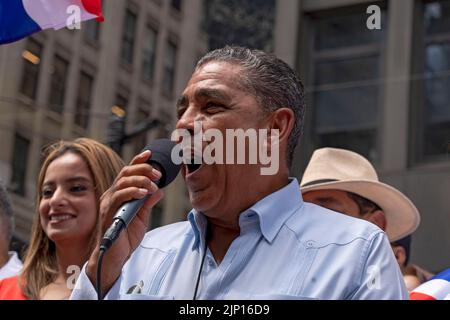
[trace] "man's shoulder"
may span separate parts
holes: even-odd
[[[182,221],[157,228],[150,231],[146,234],[140,245],[141,248],[146,249],[156,249],[164,251],[169,251],[180,246],[187,236],[194,236],[190,224],[186,221]]]
[[[353,242],[357,240],[370,241],[377,235],[384,232],[375,225],[362,219],[355,218],[309,203],[305,202],[299,212],[290,217],[286,224],[292,231],[296,233],[298,237],[306,241],[312,240],[318,248],[332,244],[345,245]]]

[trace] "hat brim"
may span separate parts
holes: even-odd
[[[385,232],[391,242],[398,240],[414,232],[420,224],[420,216],[418,211],[414,204],[404,195],[399,191],[389,185],[379,182],[360,180],[352,180],[350,181],[337,181],[320,183],[306,186],[301,188],[302,193],[315,190],[328,190],[332,189],[351,192],[361,196],[377,204],[383,210],[386,217],[387,224]]]

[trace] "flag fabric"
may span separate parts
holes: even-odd
[[[101,0],[0,0],[0,44],[10,43],[23,38],[33,33],[52,28],[56,30],[66,27],[72,12],[69,8],[74,5],[80,9],[80,22],[96,18],[99,21],[103,21],[101,6]]]
[[[410,293],[410,300],[450,300],[450,268],[433,277],[432,279],[424,283],[415,289]]]

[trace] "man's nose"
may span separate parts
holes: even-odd
[[[176,127],[178,129],[185,129],[192,133],[193,135],[194,131],[194,127],[195,121],[199,121],[198,116],[198,114],[193,107],[188,107],[184,113],[182,115],[177,122]]]

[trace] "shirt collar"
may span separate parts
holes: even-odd
[[[194,239],[193,249],[196,249],[199,245],[204,248],[207,222],[206,218],[203,214],[199,212],[194,209],[193,209],[189,212],[188,217],[188,221],[190,222],[192,230],[194,233],[195,241]]]
[[[290,178],[290,183],[284,187],[269,195],[259,201],[249,209],[253,212],[256,213],[259,218],[260,229],[262,234],[267,241],[271,243],[289,217],[303,205],[303,201],[298,182],[296,178]]]
[[[250,208],[241,214],[239,221],[241,227],[244,220],[259,217],[259,226],[262,234],[267,241],[271,243],[283,225],[290,216],[303,205],[303,201],[298,182],[296,178],[289,178],[289,184],[262,199],[256,203]],[[207,222],[206,217],[201,213],[192,208],[188,216],[188,221],[190,222],[195,238],[193,249],[197,248],[200,243],[202,248],[205,244],[205,237]]]

